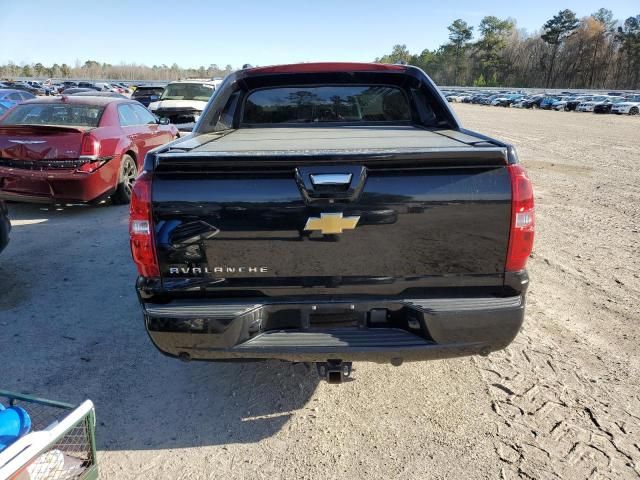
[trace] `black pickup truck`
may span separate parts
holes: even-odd
[[[150,339],[163,353],[186,360],[245,360],[268,359],[317,363],[320,374],[332,381],[342,381],[353,361],[391,362],[416,361],[487,353],[508,346],[522,326],[528,278],[525,265],[533,244],[534,226],[532,186],[512,146],[462,128],[436,86],[421,69],[403,65],[336,63],[314,63],[244,69],[229,75],[206,107],[192,134],[149,153],[133,191],[130,221],[131,252],[138,269],[137,291]]]

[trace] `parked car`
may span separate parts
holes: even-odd
[[[35,95],[25,91],[13,89],[0,89],[0,104],[7,108],[11,108],[27,100],[30,100],[36,98]]]
[[[0,117],[9,110],[8,107],[5,106],[0,103]]]
[[[558,96],[552,96],[546,95],[537,106],[541,109],[549,110],[552,109],[553,103],[560,99],[560,97]]]
[[[581,102],[576,108],[576,111],[581,112],[593,112],[596,105],[602,102],[607,100],[609,97],[606,95],[596,95],[592,96],[590,100]]]
[[[146,107],[148,107],[153,102],[158,101],[164,90],[164,87],[160,86],[148,85],[141,85],[136,88],[132,94],[131,99],[138,101]]]
[[[167,355],[185,360],[275,359],[316,363],[321,377],[338,383],[349,374],[352,360],[394,364],[486,353],[506,347],[515,338],[523,322],[528,277],[526,267],[535,235],[532,185],[512,146],[464,129],[430,78],[419,68],[402,65],[339,63],[303,64],[243,69],[230,74],[205,109],[193,135],[147,154],[142,175],[135,182],[130,211],[131,252],[139,274],[136,287],[148,334],[156,347]]]
[[[64,88],[64,86],[60,83],[50,83],[49,87],[51,91],[52,94],[59,94]]]
[[[123,93],[124,93],[124,89],[120,87],[110,83],[104,82],[96,82],[95,84],[95,88],[100,91],[104,92]]]
[[[559,101],[553,104],[553,109],[558,111],[562,110],[567,111],[575,111],[578,105],[583,102],[589,101],[593,98],[590,96],[574,96],[572,97],[568,97],[567,99]]]
[[[160,118],[167,118],[173,124],[183,131],[191,131],[210,98],[216,89],[220,85],[221,80],[182,80],[169,83],[158,100],[150,103],[148,108],[153,113]]]
[[[94,84],[94,88],[98,91],[116,91],[109,83],[103,82],[97,82],[95,83]]]
[[[58,93],[63,93],[66,89],[71,88],[78,88],[78,82],[72,81],[65,81],[60,84],[61,85],[58,89]]]
[[[617,103],[612,106],[611,112],[616,114],[620,114],[637,115],[640,113],[640,95],[635,95],[627,98],[622,102]]]
[[[122,82],[118,82],[113,85],[117,87],[121,90],[119,93],[128,95],[132,93],[132,90],[127,85]]]
[[[489,96],[491,96],[489,94],[485,93],[478,93],[480,94],[473,95],[470,99],[470,103],[475,104],[479,104],[483,103],[483,100]]]
[[[527,97],[526,97],[517,102],[513,104],[514,107],[521,108],[529,109],[534,108],[540,108],[540,103],[544,100],[545,96],[543,95],[532,95]]]
[[[96,84],[89,82],[85,82],[81,81],[80,83],[79,81],[77,86],[78,88],[89,89],[96,91],[100,90],[94,85]]]
[[[613,97],[613,96],[595,105],[593,111],[595,113],[607,114],[611,113],[612,105],[624,102],[624,97],[619,96]]]
[[[573,96],[562,96],[557,99],[557,100],[553,101],[551,105],[551,109],[559,111],[559,110],[563,110],[566,103],[568,101],[574,98]]]
[[[51,89],[47,86],[38,81],[27,81],[26,83],[32,87],[38,90],[40,92],[37,94],[42,94],[49,95],[52,93]]]
[[[19,90],[27,92],[33,95],[45,95],[44,89],[35,88],[27,83],[21,82],[5,81],[4,84],[10,88],[15,90]]]
[[[504,95],[494,99],[491,103],[492,106],[496,106],[509,107],[514,103],[525,97],[521,94],[507,94],[509,95]]]
[[[0,253],[6,247],[9,241],[9,234],[11,229],[11,225],[8,214],[8,210],[5,202],[0,199]]]
[[[28,101],[13,108],[0,121],[0,198],[20,201],[66,203],[88,202],[110,197],[114,203],[125,203],[129,201],[132,185],[146,153],[151,149],[170,141],[178,136],[178,130],[173,126],[159,123],[155,117],[138,102],[118,98],[66,96],[46,97]]]
[[[447,95],[446,96],[447,101],[452,102],[462,102],[466,99],[471,97],[468,93],[461,92],[457,92],[455,93],[451,93]]]
[[[480,104],[485,105],[491,105],[491,102],[497,98],[501,97],[503,95],[499,94],[493,94],[489,96],[485,96],[480,102]]]

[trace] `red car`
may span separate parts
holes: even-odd
[[[64,96],[37,99],[25,102],[13,108],[0,118],[0,198],[19,201],[51,203],[73,203],[98,201],[110,196],[114,203],[129,203],[133,183],[148,151],[178,137],[178,131],[175,126],[162,123],[139,103],[131,100],[106,97],[83,97]]]

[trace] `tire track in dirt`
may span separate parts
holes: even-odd
[[[498,137],[506,127],[533,179],[536,192],[537,238],[530,266],[532,284],[529,291],[526,320],[522,331],[507,350],[474,360],[490,388],[496,421],[495,452],[502,462],[501,477],[546,479],[567,478],[609,479],[614,478],[640,478],[640,403],[639,360],[637,356],[640,288],[637,265],[640,183],[633,158],[621,154],[640,124],[624,119],[575,114],[576,122],[564,124],[567,115],[550,112],[506,110],[500,125],[495,125],[496,117],[490,109],[463,105],[456,108],[465,125]]]

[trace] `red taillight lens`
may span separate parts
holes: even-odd
[[[534,215],[534,201],[532,185],[524,167],[519,164],[514,164],[507,167],[510,175],[512,196],[512,202],[511,225],[507,257],[505,271],[519,271],[524,269],[528,258],[532,250],[534,239],[535,222]]]
[[[99,141],[94,138],[90,133],[86,133],[83,137],[80,154],[80,156],[87,157],[92,157],[97,158],[100,153],[100,145]]]
[[[143,171],[136,180],[133,187],[130,205],[130,215],[129,228],[132,257],[137,267],[138,272],[141,276],[148,277],[155,277],[159,276],[159,268],[155,252],[154,236],[151,207],[151,195],[152,177],[149,172]]]

